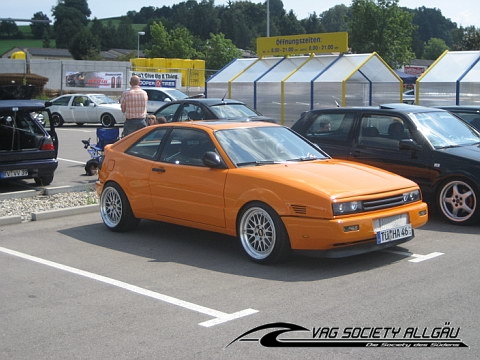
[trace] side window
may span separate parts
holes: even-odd
[[[206,151],[215,151],[215,147],[207,133],[199,130],[187,129],[173,129],[165,144],[165,146],[161,155],[160,161],[181,165],[204,166],[202,159]]]
[[[71,98],[71,96],[64,96],[52,102],[54,104],[52,105],[64,106],[68,106],[69,101]]]
[[[160,145],[168,130],[169,129],[164,128],[160,128],[152,131],[138,141],[126,151],[127,154],[138,157],[150,160],[155,160],[157,156]]]
[[[382,148],[389,149],[398,149],[398,144],[399,140],[411,138],[410,132],[402,119],[394,116],[374,115],[367,115],[362,117],[360,125],[360,132],[358,142],[359,145]]]
[[[157,118],[162,116],[165,117],[165,118],[167,122],[171,122],[174,120],[174,116],[180,106],[180,104],[171,104],[171,105],[156,113]]]
[[[320,141],[325,140],[341,142],[347,140],[349,134],[352,128],[354,115],[353,113],[320,113],[313,121],[310,127],[307,131],[307,136],[314,141]]]
[[[202,120],[204,119],[204,115],[202,110],[198,105],[192,104],[185,104],[182,113],[182,118],[181,116],[182,121],[197,120]]]

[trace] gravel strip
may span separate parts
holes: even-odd
[[[20,215],[22,217],[22,221],[31,221],[31,213],[37,212],[83,206],[88,205],[98,204],[98,197],[95,191],[81,191],[77,192],[71,192],[59,193],[51,195],[37,195],[32,197],[11,199],[0,200],[0,217]]]

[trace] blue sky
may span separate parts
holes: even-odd
[[[480,29],[480,2],[471,0],[437,0],[433,1],[419,0],[399,0],[399,6],[410,8],[415,8],[423,6],[427,8],[436,8],[440,10],[445,17],[449,18],[460,26],[468,26],[473,25]],[[91,18],[95,17],[100,18],[114,17],[124,15],[131,10],[139,11],[143,6],[152,6],[156,7],[169,6],[181,2],[177,0],[117,0],[113,1],[101,0],[86,0],[92,13]],[[5,18],[23,18],[30,19],[34,13],[40,11],[44,12],[47,16],[51,17],[51,8],[57,5],[57,0],[30,0],[12,1],[2,0],[0,4],[0,17]],[[325,0],[318,1],[306,0],[282,0],[284,7],[287,11],[293,10],[299,19],[308,17],[308,15],[314,12],[319,14],[338,4],[351,5],[351,1]],[[227,0],[215,0],[216,5],[226,4]],[[267,0],[250,0],[256,3],[262,3]]]

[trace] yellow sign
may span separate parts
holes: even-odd
[[[327,53],[338,52],[342,53],[347,51],[348,47],[348,32],[337,32],[335,33],[328,33],[308,34],[285,36],[257,38],[257,55],[260,57],[272,55],[276,56],[295,55],[299,55],[315,53]]]

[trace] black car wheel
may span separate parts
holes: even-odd
[[[49,175],[47,176],[35,177],[34,180],[36,184],[37,185],[42,186],[46,186],[51,184],[53,180],[54,176],[53,175]]]
[[[103,221],[107,228],[114,232],[126,231],[130,230],[137,226],[139,222],[139,219],[135,218],[126,195],[117,183],[109,183],[105,185],[100,197],[100,214]]]
[[[111,114],[107,113],[102,115],[100,120],[103,127],[113,127],[115,124],[115,120],[113,116]]]
[[[238,229],[238,234],[242,247],[249,258],[255,262],[265,264],[278,262],[286,258],[290,252],[290,244],[287,232],[282,221],[276,212],[268,206],[262,203],[254,202],[245,207],[241,212],[239,216]]]
[[[53,123],[54,127],[61,127],[64,123],[64,121],[61,115],[57,113],[55,113],[51,115],[51,120]]]
[[[447,181],[440,186],[437,197],[438,205],[442,216],[451,223],[465,225],[473,223],[477,221],[480,215],[480,211],[478,202],[479,198],[478,188],[469,182],[469,181],[461,179],[453,179]]]

